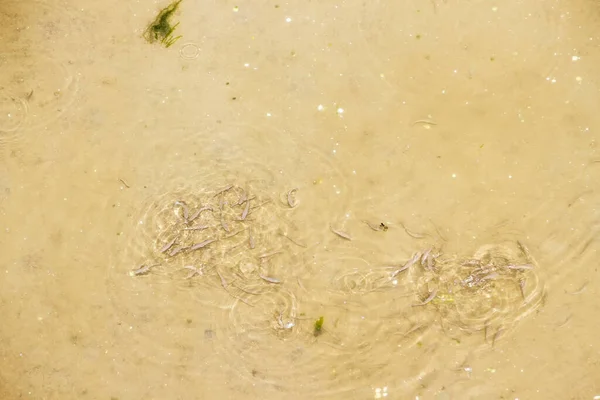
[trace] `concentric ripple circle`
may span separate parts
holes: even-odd
[[[4,72],[0,77],[0,111],[4,111],[0,120],[0,134],[3,141],[11,141],[25,128],[30,129],[41,128],[57,119],[71,107],[78,94],[78,78],[66,62],[57,61],[52,57],[41,52],[33,53],[0,53],[0,68]]]

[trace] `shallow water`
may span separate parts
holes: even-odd
[[[0,295],[0,399],[309,399],[592,399],[600,395],[600,324],[597,317],[600,177],[598,72],[600,7],[592,1],[507,2],[434,0],[401,4],[382,1],[308,4],[205,2],[184,0],[173,17],[180,39],[169,47],[144,42],[143,31],[167,2],[5,1],[0,5],[0,213],[2,236]],[[322,330],[314,324],[323,316]]]

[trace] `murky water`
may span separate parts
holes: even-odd
[[[231,3],[183,0],[171,18],[178,41],[147,43],[143,38],[149,24],[169,2],[21,1],[0,2],[0,219],[2,226],[0,297],[0,399],[378,399],[600,399],[600,323],[598,319],[600,202],[599,100],[600,8],[594,1],[501,2],[436,0],[416,2]]]

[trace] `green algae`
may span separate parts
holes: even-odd
[[[153,22],[150,23],[144,34],[144,38],[150,43],[161,43],[167,48],[169,47],[182,37],[181,35],[175,37],[173,34],[179,23],[171,24],[171,18],[178,8],[182,0],[176,0],[168,6],[161,10]]]

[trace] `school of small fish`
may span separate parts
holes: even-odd
[[[270,263],[281,258],[286,252],[283,244],[269,248],[269,243],[260,247],[256,233],[260,231],[256,215],[272,199],[263,199],[246,188],[230,184],[206,195],[197,205],[188,199],[179,199],[172,203],[172,223],[164,231],[158,233],[153,250],[154,257],[128,273],[133,277],[147,276],[162,268],[174,268],[186,273],[180,277],[187,280],[208,279],[219,285],[232,297],[252,307],[258,296],[286,285],[284,280],[273,274],[269,267]],[[432,307],[443,313],[448,321],[460,320],[461,302],[468,302],[476,305],[471,307],[470,326],[464,321],[460,321],[461,329],[488,329],[494,322],[482,305],[478,309],[477,302],[486,303],[485,299],[518,291],[521,303],[535,303],[538,299],[535,276],[537,267],[528,250],[521,242],[517,242],[519,253],[510,260],[488,254],[481,254],[469,259],[443,255],[441,250],[432,246],[416,252],[403,263],[389,267],[385,276],[379,277],[391,288],[399,284],[412,286],[414,299],[409,306],[424,308]],[[281,202],[289,209],[295,209],[301,205],[297,198],[299,188],[293,188],[281,195]],[[233,268],[225,262],[229,253],[234,250],[241,252],[248,257]],[[329,231],[340,240],[353,242],[353,234],[329,224]],[[296,326],[293,315],[287,315],[285,324],[281,313],[273,326],[286,330]],[[388,232],[389,226],[384,222],[373,223],[363,220],[367,227],[376,232]],[[399,223],[409,239],[425,239],[428,235],[411,231],[403,223]],[[288,241],[300,249],[307,246],[280,232]],[[496,331],[505,330],[505,325],[500,325]],[[298,279],[297,285],[304,288]],[[374,236],[382,234],[371,232]]]
[[[184,280],[212,280],[222,287],[230,296],[250,306],[254,306],[252,298],[283,285],[284,281],[273,274],[269,267],[271,261],[278,255],[285,253],[285,245],[270,249],[269,244],[259,243],[257,234],[260,230],[261,215],[255,216],[273,200],[262,198],[246,187],[229,184],[192,201],[187,198],[176,199],[167,207],[168,223],[156,235],[150,260],[129,272],[131,277],[142,277],[165,271],[174,272]],[[293,188],[285,193],[282,200],[284,206],[292,209],[300,205],[296,197],[298,189]],[[245,261],[232,268],[230,264],[234,252],[246,255]],[[289,237],[284,236],[299,249],[307,247]],[[292,329],[293,321],[280,325],[286,329]],[[265,290],[256,287],[261,284],[265,286]],[[247,259],[254,259],[253,263]]]

